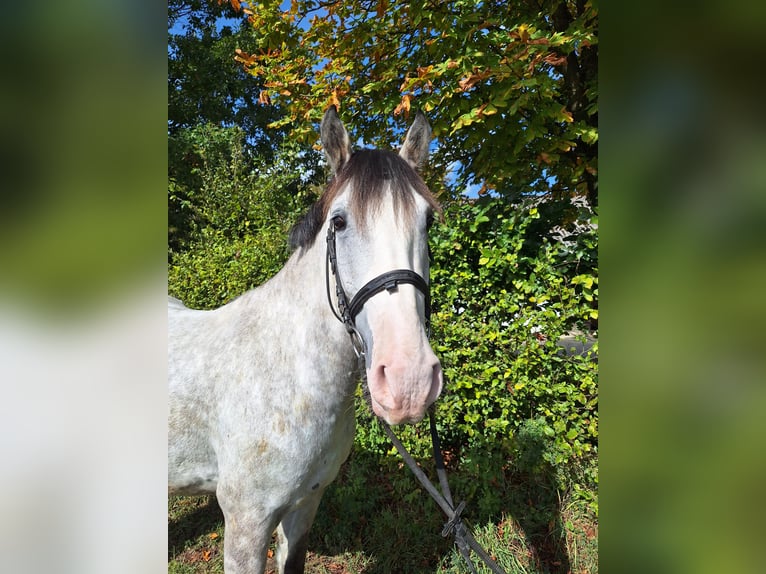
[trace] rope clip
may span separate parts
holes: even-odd
[[[446,537],[450,535],[452,531],[458,528],[461,524],[460,515],[464,509],[466,505],[465,501],[459,503],[457,507],[453,511],[453,516],[448,520],[443,529],[441,533],[442,537]]]

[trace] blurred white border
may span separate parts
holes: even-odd
[[[82,322],[43,323],[6,304],[0,310],[0,379],[4,395],[0,405],[0,458],[3,462],[0,477],[0,551],[5,572],[140,573],[167,571],[166,409],[166,284],[163,276],[115,300]]]

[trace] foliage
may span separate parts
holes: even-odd
[[[555,198],[584,195],[597,206],[597,86],[598,10],[590,0],[527,0],[512,2],[461,0],[424,3],[354,0],[346,2],[294,0],[288,4],[275,0],[245,6],[237,0],[230,1],[260,34],[253,48],[239,46],[236,59],[265,84],[259,101],[286,107],[287,114],[271,126],[291,129],[292,136],[313,143],[316,123],[329,103],[341,106],[344,117],[353,118],[354,136],[374,146],[388,146],[397,143],[406,118],[414,108],[426,111],[440,144],[431,162],[437,175],[456,168],[458,189],[472,183],[509,198],[541,193]]]
[[[257,106],[253,96],[263,87],[259,80],[244,72],[234,60],[234,51],[237,47],[252,46],[256,35],[252,28],[233,18],[236,14],[229,5],[203,0],[170,0],[168,6],[168,132],[173,135],[184,129],[207,123],[223,126],[237,126],[244,131],[249,144],[269,156],[283,138],[283,131],[265,129],[265,125],[282,117],[277,107],[267,108]]]
[[[590,2],[492,3],[463,0],[426,4],[293,1],[285,12],[275,0],[259,3],[257,12],[236,1],[231,4],[248,15],[248,31],[224,32],[214,21],[227,7],[195,0],[170,3],[172,17],[188,14],[193,32],[171,40],[173,75],[169,130],[169,292],[195,308],[215,308],[275,274],[287,257],[286,230],[316,197],[323,175],[318,153],[304,146],[315,141],[316,124],[327,103],[340,103],[353,139],[386,148],[399,140],[409,111],[424,108],[440,140],[424,176],[445,202],[444,220],[431,230],[432,344],[444,367],[447,388],[437,404],[437,418],[454,491],[486,525],[486,541],[511,571],[547,571],[568,552],[544,546],[570,539],[575,531],[558,494],[586,513],[589,529],[597,512],[597,342],[588,357],[563,353],[557,343],[561,335],[574,330],[598,334],[597,201],[596,10]],[[407,472],[361,397],[357,402],[356,450],[325,498],[312,544],[326,554],[346,552],[349,539],[371,549],[375,558],[355,555],[371,571],[404,571],[392,551],[433,527],[434,509]],[[241,90],[224,54],[236,46],[239,58],[254,74],[246,91],[263,93],[249,120],[244,119],[246,100],[226,97]],[[396,429],[418,461],[431,459],[427,424]],[[445,553],[444,542],[427,542],[412,552],[431,564]],[[467,199],[456,192],[473,182],[482,185],[478,199]],[[461,572],[457,555],[439,567]],[[217,552],[218,538],[202,550]],[[455,165],[458,179],[444,178]],[[590,534],[582,547],[596,546]]]
[[[448,225],[437,228],[433,235],[434,339],[451,386],[440,403],[445,435],[455,444],[492,443],[522,455],[541,433],[549,440],[538,455],[538,464],[555,466],[595,452],[597,440],[596,367],[593,358],[562,354],[557,340],[569,330],[594,326],[597,320],[596,216],[590,210],[597,205],[597,76],[598,8],[585,0],[504,3],[464,0],[437,3],[333,2],[294,0],[288,5],[274,0],[251,5],[231,2],[261,34],[252,50],[239,46],[236,59],[265,84],[260,103],[285,107],[286,115],[271,126],[291,129],[292,137],[314,142],[315,124],[328,104],[340,105],[353,131],[352,139],[387,147],[400,138],[404,120],[415,107],[427,112],[438,140],[427,175],[434,188],[444,190],[443,175],[456,168],[456,180],[446,182],[453,190],[480,183],[483,200],[472,202],[455,198],[447,212]],[[371,449],[385,448],[385,439],[374,426],[361,432],[357,442]],[[416,429],[405,429],[403,438],[420,453],[427,450]],[[523,197],[535,205],[522,206]]]
[[[436,350],[442,360],[450,387],[440,403],[440,415],[446,430],[465,442],[479,436],[488,444],[511,440],[524,421],[538,418],[550,443],[539,459],[553,466],[594,451],[597,440],[597,408],[596,365],[592,357],[561,353],[559,337],[574,329],[587,330],[598,315],[596,304],[598,292],[595,270],[587,266],[593,253],[581,256],[578,243],[552,242],[545,238],[534,252],[526,249],[530,224],[540,215],[535,205],[516,206],[498,200],[457,203],[446,211],[449,223],[432,232],[434,313],[432,317]],[[590,228],[588,238],[595,250],[595,228]],[[521,449],[523,441],[515,440],[511,445]]]
[[[171,179],[169,201],[171,218],[170,239],[169,292],[183,300],[187,305],[198,308],[213,308],[221,305],[264,281],[277,272],[288,256],[286,237],[290,225],[313,199],[312,191],[315,180],[321,176],[317,153],[291,144],[283,144],[272,163],[250,154],[242,131],[237,128],[220,128],[210,124],[183,131],[177,138],[171,138],[171,145],[184,145],[197,161],[190,165],[189,178],[198,183],[186,187],[178,186]],[[186,235],[182,237],[172,223],[173,213],[185,220]]]
[[[213,194],[220,188],[202,180],[217,161],[229,162],[230,148],[236,147],[238,178],[249,169],[261,168],[262,164],[272,162],[283,140],[283,131],[265,128],[267,124],[282,116],[278,107],[263,108],[255,104],[253,97],[262,86],[258,80],[245,72],[233,59],[236,46],[249,46],[255,34],[251,27],[231,19],[236,14],[228,5],[200,0],[171,0],[168,5],[168,110],[169,246],[172,252],[178,253],[187,247],[187,243],[200,232],[200,225],[212,223],[197,220],[195,201],[207,201],[202,189]]]

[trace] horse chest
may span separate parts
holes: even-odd
[[[220,473],[224,475],[235,473],[241,475],[243,479],[264,485],[300,485],[299,491],[324,487],[332,481],[350,451],[354,433],[353,396],[344,397],[341,401],[322,401],[320,397],[310,394],[284,393],[266,400],[253,398],[226,401],[219,415],[216,448]]]
[[[301,486],[298,490],[298,495],[304,495],[312,493],[318,489],[322,490],[334,480],[341,466],[348,456],[353,443],[354,429],[354,418],[352,413],[351,416],[344,416],[322,437],[317,437],[311,444],[308,440],[305,444],[307,448],[303,448],[303,464],[298,464],[297,467],[303,467],[303,472],[299,479]]]

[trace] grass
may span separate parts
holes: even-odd
[[[449,470],[451,488],[456,501],[467,500],[463,515],[477,540],[508,574],[588,574],[597,572],[597,546],[598,530],[596,486],[583,483],[583,476],[595,473],[595,461],[558,472],[519,469],[497,453],[478,455],[474,452],[452,457]],[[431,574],[436,573],[461,574],[469,572],[451,540],[439,536],[445,519],[436,505],[395,455],[365,452],[357,449],[343,467],[336,481],[328,488],[311,531],[306,572],[314,574]],[[223,573],[223,517],[214,497],[180,497],[169,501],[169,529],[168,572],[172,574]],[[434,476],[432,464],[424,460],[423,465],[430,477]],[[480,573],[491,571],[475,562]],[[270,560],[266,572],[275,572]]]

